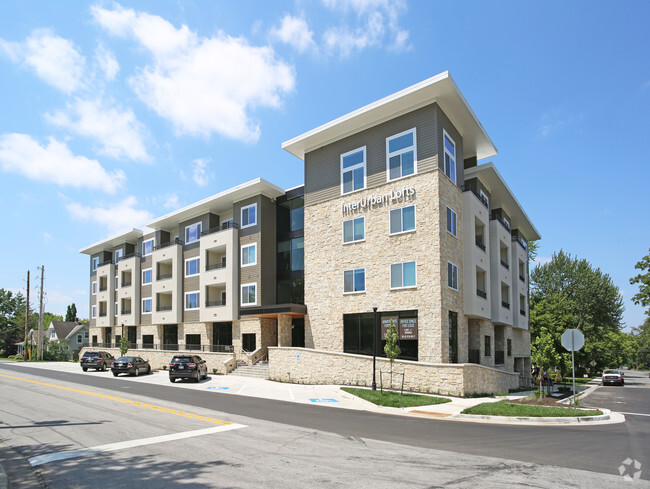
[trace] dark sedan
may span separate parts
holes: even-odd
[[[196,355],[175,355],[169,365],[169,377],[171,382],[174,383],[178,379],[184,379],[189,378],[198,383],[201,379],[206,378],[207,380],[207,365],[205,360],[201,359],[201,357]]]
[[[113,375],[117,377],[120,373],[126,373],[130,375],[137,376],[142,373],[147,374],[151,374],[151,368],[148,362],[139,357],[121,357],[114,361],[111,368]]]

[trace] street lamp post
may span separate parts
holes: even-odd
[[[377,319],[377,314],[378,306],[375,304],[373,304],[373,336],[372,334],[373,340],[373,369],[372,386],[372,390],[376,390],[376,348],[377,340],[376,342]]]
[[[124,338],[124,330],[125,320],[122,320],[121,323],[121,329],[122,327],[121,335],[121,339]]]

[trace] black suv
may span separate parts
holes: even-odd
[[[80,360],[80,363],[83,371],[86,372],[90,368],[97,370],[105,371],[112,366],[112,364],[115,359],[110,353],[103,351],[86,351]]]
[[[189,378],[193,379],[198,383],[202,379],[207,377],[207,365],[205,360],[201,359],[201,357],[196,355],[175,355],[169,365],[169,377],[171,382],[174,383],[178,379]]]

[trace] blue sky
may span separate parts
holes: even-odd
[[[75,302],[81,317],[88,317],[88,257],[77,252],[80,248],[258,176],[287,189],[303,183],[303,163],[281,149],[281,143],[344,114],[448,69],[500,152],[493,161],[541,234],[540,262],[562,249],[588,261],[612,277],[624,296],[626,327],[640,325],[644,311],[629,300],[638,290],[627,282],[650,246],[647,187],[650,176],[647,160],[650,149],[650,2],[533,2],[341,0],[286,1],[68,2],[9,0],[0,3],[0,204],[3,229],[0,287],[24,292],[26,272],[44,264],[48,311],[65,315],[66,305]]]

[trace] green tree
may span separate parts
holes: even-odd
[[[397,331],[394,320],[391,319],[389,329],[386,333],[384,351],[387,357],[390,361],[390,388],[392,388],[392,376],[394,360],[400,355],[401,351],[398,345],[398,336]]]
[[[10,353],[13,347],[13,343],[21,339],[24,326],[21,328],[16,314],[20,307],[24,304],[25,300],[21,293],[15,294],[2,288],[0,291],[0,355],[5,355]]]
[[[650,254],[648,254],[639,261],[635,266],[635,268],[643,271],[646,273],[640,273],[630,279],[630,285],[638,284],[639,288],[639,292],[632,297],[632,301],[637,305],[641,305],[644,307],[650,307]],[[650,308],[646,312],[646,314],[650,315]]]
[[[68,361],[72,359],[72,352],[68,344],[64,341],[57,340],[47,343],[47,350],[44,354],[44,360],[61,361]]]
[[[71,322],[75,321],[77,317],[77,313],[76,306],[73,302],[72,304],[67,306],[67,309],[65,319],[66,322]]]
[[[582,260],[560,251],[546,264],[536,266],[531,273],[530,316],[531,344],[535,346],[537,338],[543,334],[551,335],[551,341],[560,355],[556,365],[564,374],[569,373],[560,340],[562,333],[567,329],[579,329],[585,336],[585,346],[576,353],[576,365],[579,373],[591,368],[591,361],[595,362],[594,370],[600,370],[609,366],[617,358],[610,353],[621,350],[620,339],[621,321],[624,308],[619,290],[608,275],[595,268],[586,260]]]
[[[128,338],[124,336],[122,336],[120,340],[120,352],[121,356],[125,356],[128,351],[130,347],[130,342]]]
[[[43,322],[44,326],[44,330],[48,329],[52,321],[63,321],[63,316],[61,315],[57,315],[49,312],[45,312],[44,315],[44,320]]]

